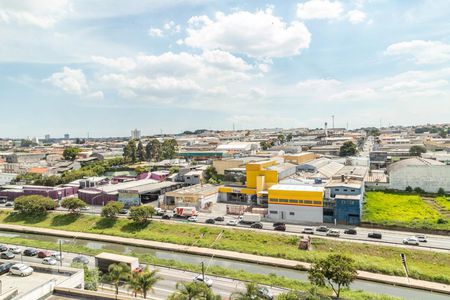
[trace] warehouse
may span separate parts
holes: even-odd
[[[164,197],[164,206],[167,208],[173,208],[179,206],[195,206],[198,210],[202,209],[206,209],[210,208],[213,203],[217,202],[218,191],[218,187],[214,185],[208,184],[203,185],[199,184],[187,187],[186,187],[166,193]]]

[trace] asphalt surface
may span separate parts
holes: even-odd
[[[158,275],[163,278],[155,284],[153,292],[148,293],[154,300],[161,300],[165,299],[176,290],[175,286],[177,282],[190,282],[199,274],[191,272],[163,267],[156,267],[158,270]],[[213,284],[211,288],[215,293],[220,295],[225,298],[228,298],[233,292],[245,290],[245,282],[235,280],[227,278],[211,276],[206,275],[213,280]],[[42,260],[36,256],[32,257],[16,254],[16,256],[13,260],[17,262],[23,261],[26,265],[27,262],[37,264],[42,263]],[[79,254],[63,252],[63,259],[62,266],[70,267],[73,258]],[[273,294],[273,295],[277,295],[285,291],[285,290],[278,288],[268,287]],[[95,264],[94,257],[85,256],[89,258],[89,266],[94,268]],[[131,293],[124,287],[122,290],[123,293]],[[8,260],[0,259],[1,263],[9,261]],[[26,248],[22,246],[18,246],[21,250]],[[152,270],[155,266],[149,266]],[[108,286],[104,287],[109,290]]]

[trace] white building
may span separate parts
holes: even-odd
[[[137,129],[135,129],[131,131],[131,137],[132,139],[139,140],[141,137],[141,131]]]

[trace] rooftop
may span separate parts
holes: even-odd
[[[208,184],[199,184],[191,186],[190,186],[179,189],[174,191],[168,192],[165,194],[168,196],[182,195],[189,194],[195,194],[208,195],[213,194],[218,192],[218,187],[214,185]]]
[[[103,252],[95,256],[95,258],[102,259],[112,260],[120,262],[131,263],[138,261],[138,258],[134,257],[115,254]]]
[[[276,184],[269,188],[269,191],[274,190],[279,190],[298,191],[318,192],[323,192],[324,188],[322,187],[313,186],[307,185],[296,185],[280,184]]]

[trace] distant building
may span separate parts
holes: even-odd
[[[70,139],[70,135],[66,133],[65,135],[64,133],[64,138],[65,140],[69,140]]]
[[[204,185],[195,185],[168,192],[165,194],[164,201],[164,206],[168,208],[173,208],[179,206],[194,206],[198,209],[208,209],[211,205],[217,201],[218,191],[218,187],[210,184],[206,184]]]
[[[51,138],[50,134],[46,134],[44,139],[48,141],[48,140],[52,139]]]
[[[135,129],[131,131],[131,139],[139,140],[141,137],[141,131],[137,129]]]

